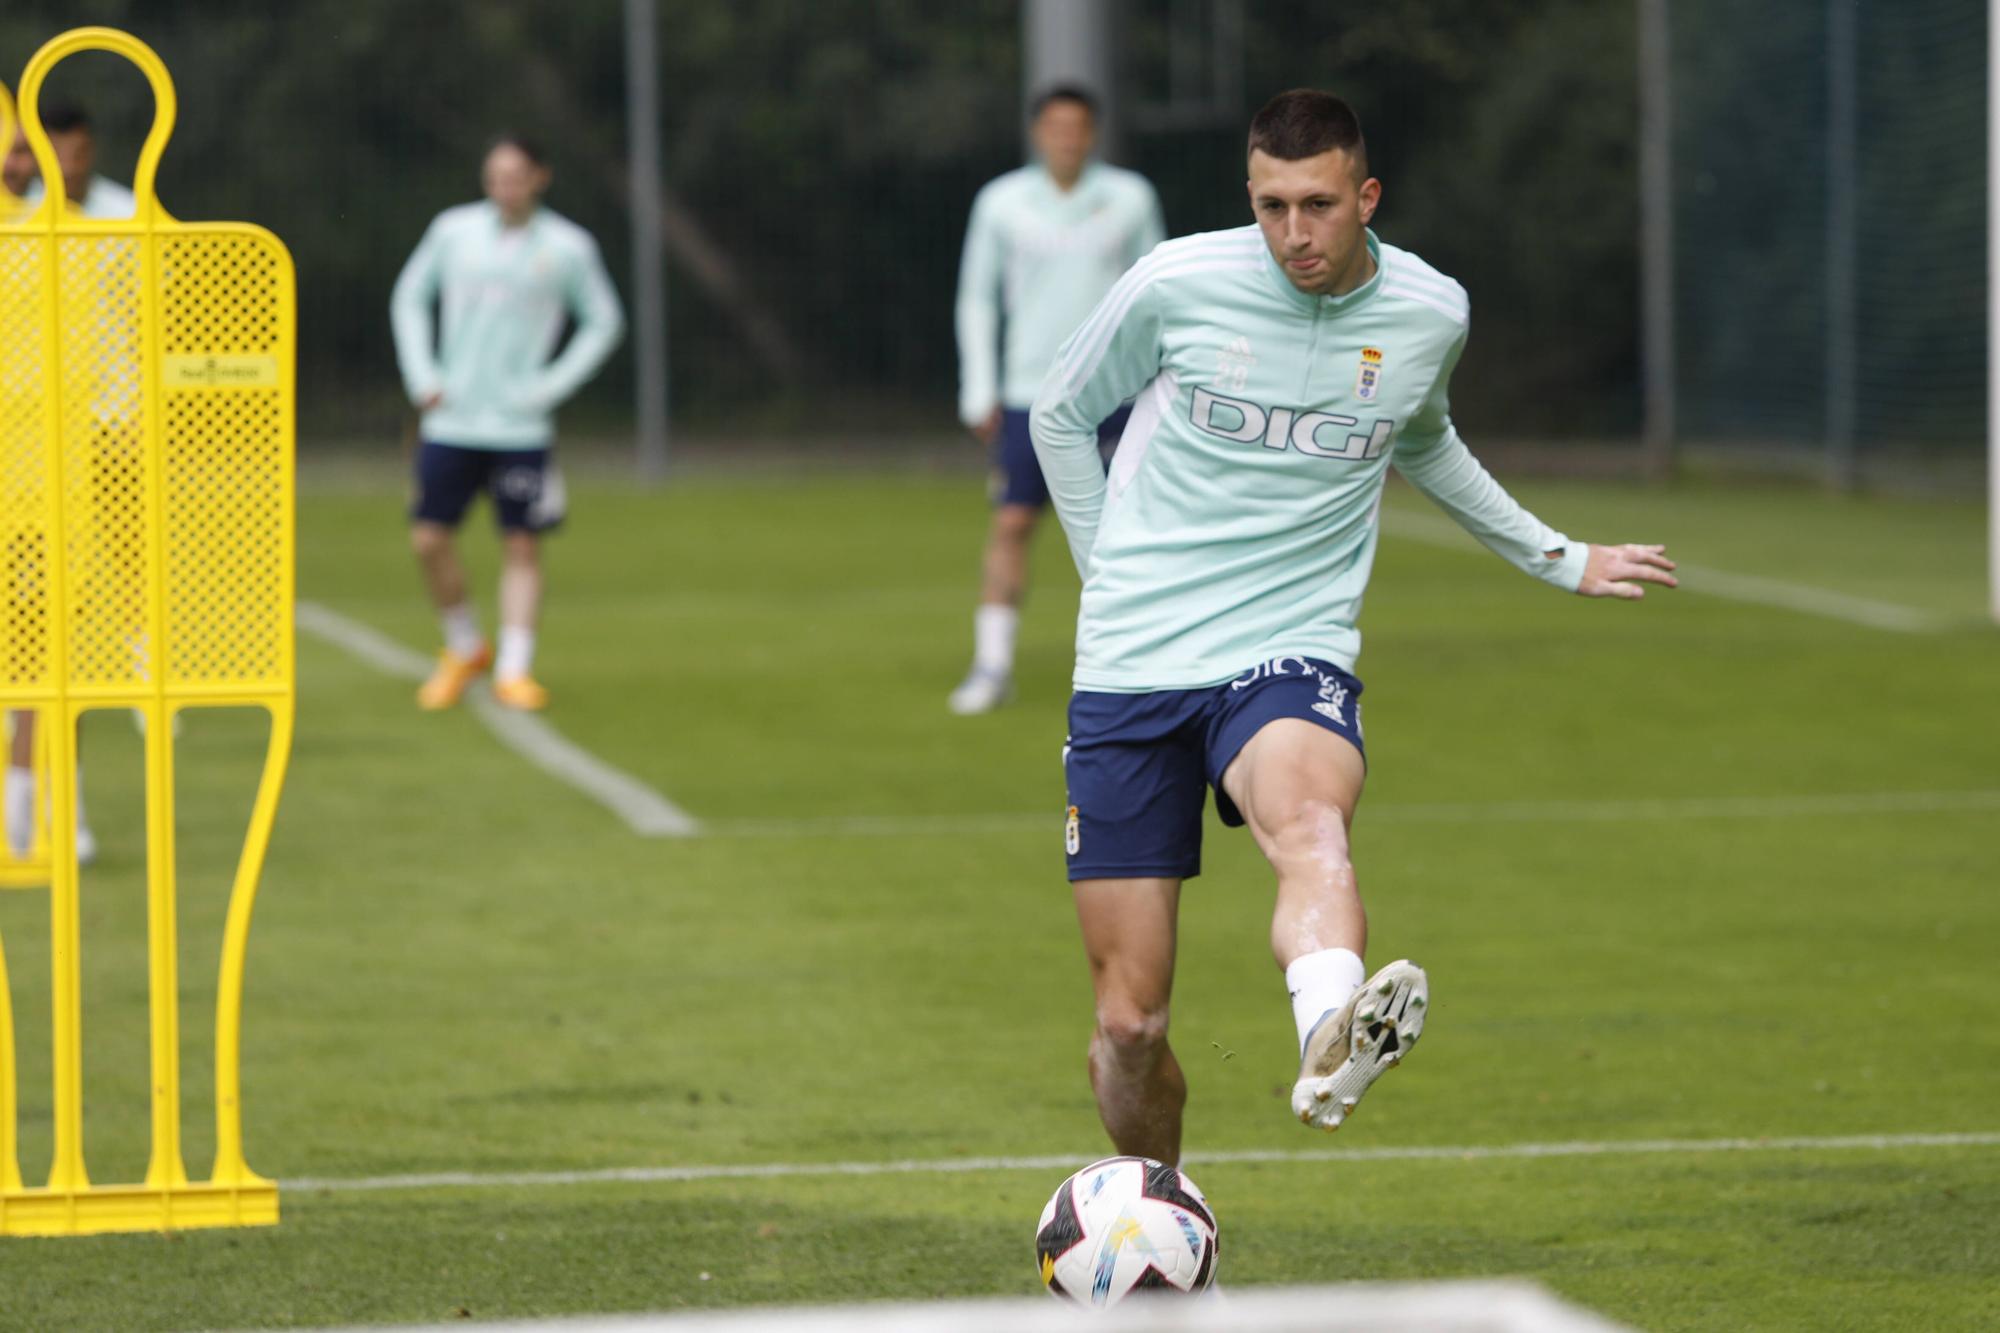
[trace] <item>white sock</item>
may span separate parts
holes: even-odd
[[[530,673],[535,643],[535,632],[531,629],[512,626],[502,626],[499,632],[497,654],[494,673],[496,679],[505,680],[526,676]]]
[[[79,762],[76,769],[76,808],[75,823],[80,837],[90,837],[90,832],[84,806],[84,770]]]
[[[1302,1053],[1308,1034],[1323,1016],[1345,1004],[1362,983],[1366,975],[1362,959],[1349,949],[1335,948],[1303,955],[1287,967],[1285,974]]]
[[[981,604],[975,613],[975,644],[974,667],[995,674],[1010,674],[1013,666],[1019,617],[1018,609],[1007,605]]]
[[[33,841],[36,798],[33,769],[11,766],[6,767],[4,782],[4,812],[5,840],[10,851],[17,858],[25,857],[31,849]]]
[[[446,649],[460,659],[470,659],[480,652],[484,644],[484,637],[481,632],[472,606],[468,602],[442,610],[440,618]]]

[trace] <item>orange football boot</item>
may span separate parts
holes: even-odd
[[[497,702],[511,709],[532,712],[544,710],[549,702],[549,691],[530,676],[524,674],[494,681],[493,694]]]
[[[440,652],[436,667],[417,693],[418,706],[428,712],[447,709],[455,705],[472,682],[492,665],[493,655],[490,644],[483,644],[477,653],[469,658],[460,657],[447,649]]]

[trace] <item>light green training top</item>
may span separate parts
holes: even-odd
[[[518,229],[505,226],[496,205],[484,201],[446,210],[433,221],[396,280],[391,302],[392,327],[405,388],[415,404],[440,391],[442,402],[421,416],[424,439],[464,447],[510,449],[547,447],[553,440],[553,411],[595,373],[623,335],[623,312],[593,239],[581,227],[543,207]],[[575,329],[560,355],[550,362],[568,315],[575,319]],[[441,330],[433,330],[432,300],[441,308]]]
[[[1379,533],[1379,506],[1390,462],[1474,536],[1518,568],[1563,589],[1578,587],[1589,548],[1540,523],[1501,488],[1461,443],[1448,414],[1448,382],[1466,341],[1469,304],[1463,288],[1411,253],[1366,237],[1378,271],[1363,287],[1340,297],[1303,294],[1288,281],[1255,226],[1168,241],[1128,272],[1061,350],[1034,402],[1033,441],[1083,581],[1074,682],[1081,691],[1138,692],[1211,686],[1282,655],[1313,656],[1352,669],[1361,645],[1357,623]],[[1107,480],[1096,449],[1095,425],[1123,400],[1138,399]]]
[[[1135,173],[1095,162],[1087,165],[1069,192],[1061,191],[1044,166],[1035,162],[992,180],[975,197],[962,252],[955,316],[960,362],[960,416],[965,425],[979,425],[997,405],[1027,410],[1058,348],[1125,270],[1165,238],[1160,204],[1150,183]],[[1005,320],[1004,376],[997,362],[1003,313]]]

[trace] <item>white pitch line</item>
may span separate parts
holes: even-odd
[[[501,707],[482,685],[469,692],[473,711],[496,738],[537,767],[611,811],[635,833],[652,838],[689,838],[701,832],[700,823],[650,786],[594,756],[560,734],[544,717]],[[388,675],[415,680],[425,679],[432,666],[422,655],[377,630],[316,603],[300,601],[296,609],[298,627]]]
[[[1088,1158],[1083,1154],[815,1163],[759,1163],[538,1172],[440,1172],[368,1177],[299,1178],[280,1181],[287,1189],[335,1193],[462,1188],[532,1188],[625,1183],[691,1183],[721,1180],[952,1174],[998,1171],[1067,1169]],[[1189,1164],[1215,1165],[1423,1161],[1537,1160],[1550,1158],[1746,1152],[1857,1151],[2000,1146],[2000,1131],[1877,1135],[1758,1137],[1588,1141],[1486,1145],[1384,1147],[1343,1150],[1247,1150],[1188,1153]]]
[[[1814,615],[1890,632],[1929,633],[1951,628],[1952,618],[1893,603],[1864,598],[1803,584],[1679,563],[1677,572],[1683,591]],[[1462,550],[1476,549],[1476,540],[1450,520],[1428,515],[1384,510],[1381,528],[1387,535],[1426,544]]]
[[[2000,812],[2000,789],[1772,796],[1455,803],[1367,804],[1359,817],[1364,824],[1472,824],[1487,823],[1663,821]],[[883,816],[835,816],[786,820],[709,821],[701,831],[709,837],[872,837],[961,836],[1051,828],[1061,816],[1044,812]]]

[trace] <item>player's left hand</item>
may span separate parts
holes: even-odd
[[[1577,589],[1579,595],[1590,597],[1609,597],[1636,600],[1645,597],[1645,582],[1670,588],[1679,586],[1672,572],[1676,567],[1675,562],[1665,556],[1663,545],[1628,544],[1609,546],[1591,544],[1582,580]]]

